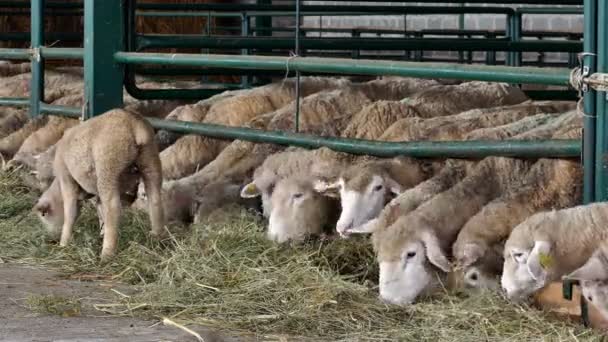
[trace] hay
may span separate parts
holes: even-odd
[[[538,311],[509,304],[496,295],[485,294],[470,298],[458,293],[441,295],[407,308],[398,308],[379,303],[373,283],[378,278],[373,252],[365,238],[327,241],[310,241],[298,246],[279,246],[264,239],[263,225],[247,212],[236,209],[215,212],[206,221],[187,230],[172,226],[173,235],[164,242],[149,241],[146,234],[148,227],[147,215],[128,211],[122,222],[118,256],[111,262],[103,266],[97,261],[101,242],[94,209],[85,206],[76,226],[73,244],[66,248],[60,248],[48,241],[40,225],[30,210],[37,196],[21,184],[17,172],[0,174],[0,232],[0,258],[8,262],[33,262],[57,268],[75,278],[108,277],[134,284],[136,292],[129,296],[117,296],[115,304],[96,306],[101,310],[119,315],[133,315],[150,318],[170,317],[185,324],[196,323],[227,330],[254,333],[260,338],[280,335],[315,340],[406,340],[411,341],[428,340],[471,341],[475,340],[526,341],[576,339],[599,340],[600,336],[579,325],[556,320]]]

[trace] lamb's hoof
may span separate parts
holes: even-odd
[[[112,252],[106,251],[102,251],[100,258],[100,262],[102,265],[106,264],[112,260],[114,258],[115,254]]]

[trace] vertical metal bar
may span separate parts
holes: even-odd
[[[460,31],[464,30],[465,26],[465,15],[466,14],[463,13],[459,14],[458,27]],[[458,63],[464,63],[464,51],[459,51],[458,54]],[[465,5],[466,4],[462,3],[458,5],[461,7],[464,7]],[[459,34],[459,38],[464,38],[464,36],[460,35]]]
[[[300,72],[299,69],[296,73],[296,86],[295,91],[296,101],[295,124],[295,133],[299,132],[299,125],[300,103]],[[299,57],[300,49],[300,0],[296,0],[296,11],[295,18],[296,22],[295,45],[295,55]]]
[[[507,15],[506,25],[505,32],[508,38],[512,41],[513,41],[513,36],[514,16],[512,15]],[[512,52],[507,51],[505,54],[505,65],[512,66],[513,62],[512,61],[513,59]]]
[[[359,59],[360,57],[360,50],[358,49],[353,49],[351,53],[351,58],[354,59]],[[361,36],[361,33],[359,29],[353,27],[351,35],[353,38],[357,38]]]
[[[250,23],[249,18],[250,18],[246,12],[242,12],[241,15],[241,34],[244,38],[245,37],[249,36],[250,31],[250,27],[249,25]],[[247,75],[243,76],[241,76],[241,86],[244,88],[248,88],[250,84],[250,77]],[[241,54],[244,55],[249,55],[249,49],[241,49]]]
[[[487,51],[486,54],[486,58],[487,62],[485,62],[489,65],[496,65],[496,51]],[[488,39],[494,39],[496,38],[496,34],[494,32],[490,32],[487,36]]]
[[[605,201],[608,197],[608,135],[608,117],[606,99],[607,93],[598,91],[596,94],[596,120],[595,171],[595,201]],[[608,3],[605,1],[598,1],[597,16],[597,57],[596,72],[604,73],[608,71],[608,45],[606,41],[608,34],[606,26],[608,15]]]
[[[89,118],[117,107],[122,107],[123,101],[123,68],[121,64],[115,62],[114,57],[115,52],[124,50],[124,42],[123,31],[124,27],[123,6],[123,0],[107,0],[103,1],[85,0],[84,5],[84,57],[85,99],[85,118]]]
[[[584,203],[590,203],[595,201],[595,150],[596,128],[596,93],[593,89],[589,89],[584,95],[584,108],[583,149],[584,181]],[[597,0],[585,0],[584,5],[584,52],[592,54],[595,54],[597,50],[596,39],[596,33],[597,23],[596,18]],[[583,61],[583,68],[590,73],[594,73],[596,69],[595,62],[596,59],[594,55],[585,55]]]
[[[30,116],[33,117],[40,115],[40,102],[44,100],[44,60],[40,53],[40,48],[44,43],[44,12],[45,0],[31,0],[31,47],[34,52],[31,57],[31,71],[30,102]]]
[[[513,18],[513,24],[512,28],[513,32],[512,37],[512,41],[517,42],[521,41],[522,31],[522,13],[516,13],[512,16]],[[522,53],[519,51],[513,51],[513,66],[521,66],[522,60]]]
[[[272,36],[272,17],[268,16],[255,16],[255,25],[258,30],[256,30],[256,35],[263,36]],[[272,4],[272,0],[258,0],[255,2],[259,5],[267,5]]]

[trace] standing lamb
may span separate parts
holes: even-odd
[[[138,114],[119,109],[115,109],[86,121],[75,127],[68,129],[57,145],[53,168],[56,177],[53,183],[41,197],[33,209],[52,232],[61,228],[60,246],[66,246],[70,241],[73,227],[79,212],[78,199],[86,193],[100,198],[99,210],[102,214],[104,236],[101,254],[102,260],[106,260],[116,253],[118,235],[117,231],[121,208],[120,200],[122,187],[125,183],[137,184],[139,177],[143,179],[149,199],[149,211],[152,227],[152,234],[161,235],[164,224],[164,218],[160,195],[162,176],[157,146],[154,137],[154,130],[146,120]],[[136,177],[132,177],[133,166],[137,168]]]

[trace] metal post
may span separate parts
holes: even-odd
[[[33,117],[40,115],[40,104],[44,99],[44,60],[41,54],[40,49],[44,43],[44,12],[45,0],[31,0],[31,47],[34,52],[31,57],[31,72],[30,103],[30,116]]]
[[[512,29],[512,38],[511,36],[512,41],[517,42],[521,41],[522,31],[522,13],[516,13],[512,15],[512,24],[513,22]],[[522,53],[520,52],[514,51],[512,57],[513,66],[521,66],[522,60]]]
[[[295,105],[296,103],[295,114],[295,132],[298,133],[299,131],[300,92],[300,76],[301,72],[298,70],[296,70],[296,81],[295,94],[296,100]],[[295,17],[296,23],[295,42],[295,56],[299,56],[300,50],[300,0],[296,0],[296,12]]]
[[[584,188],[584,203],[590,203],[595,201],[595,156],[596,122],[596,93],[593,89],[589,89],[584,94],[584,108],[585,114],[584,118],[583,139]],[[595,73],[596,68],[595,64],[596,60],[595,55],[597,49],[596,40],[596,34],[597,22],[596,18],[597,4],[597,0],[585,0],[584,17],[584,52],[590,54],[583,57],[583,72]]]
[[[250,32],[250,18],[246,13],[242,13],[241,16],[241,34],[244,38],[245,37],[249,36]],[[241,86],[244,88],[248,88],[251,82],[250,81],[250,77],[246,75],[245,76],[241,76]],[[249,49],[242,49],[241,52],[242,55],[249,55]]]
[[[85,0],[84,5],[85,20],[84,31],[85,107],[84,118],[89,118],[103,113],[113,108],[122,107],[123,101],[123,66],[115,62],[113,55],[117,52],[124,50],[124,42],[123,31],[124,27],[123,6],[123,0],[107,0],[103,1]]]
[[[272,36],[272,17],[268,16],[256,16],[255,19],[255,27],[261,29],[256,32],[256,35],[261,36]],[[259,5],[271,5],[273,0],[258,0],[255,2]]]
[[[608,135],[608,120],[606,100],[607,93],[598,91],[596,94],[596,131],[595,160],[595,201],[606,201],[608,198]],[[596,72],[603,73],[608,72],[608,45],[606,41],[608,37],[606,17],[608,19],[608,3],[605,1],[598,1],[597,15],[597,59]]]

